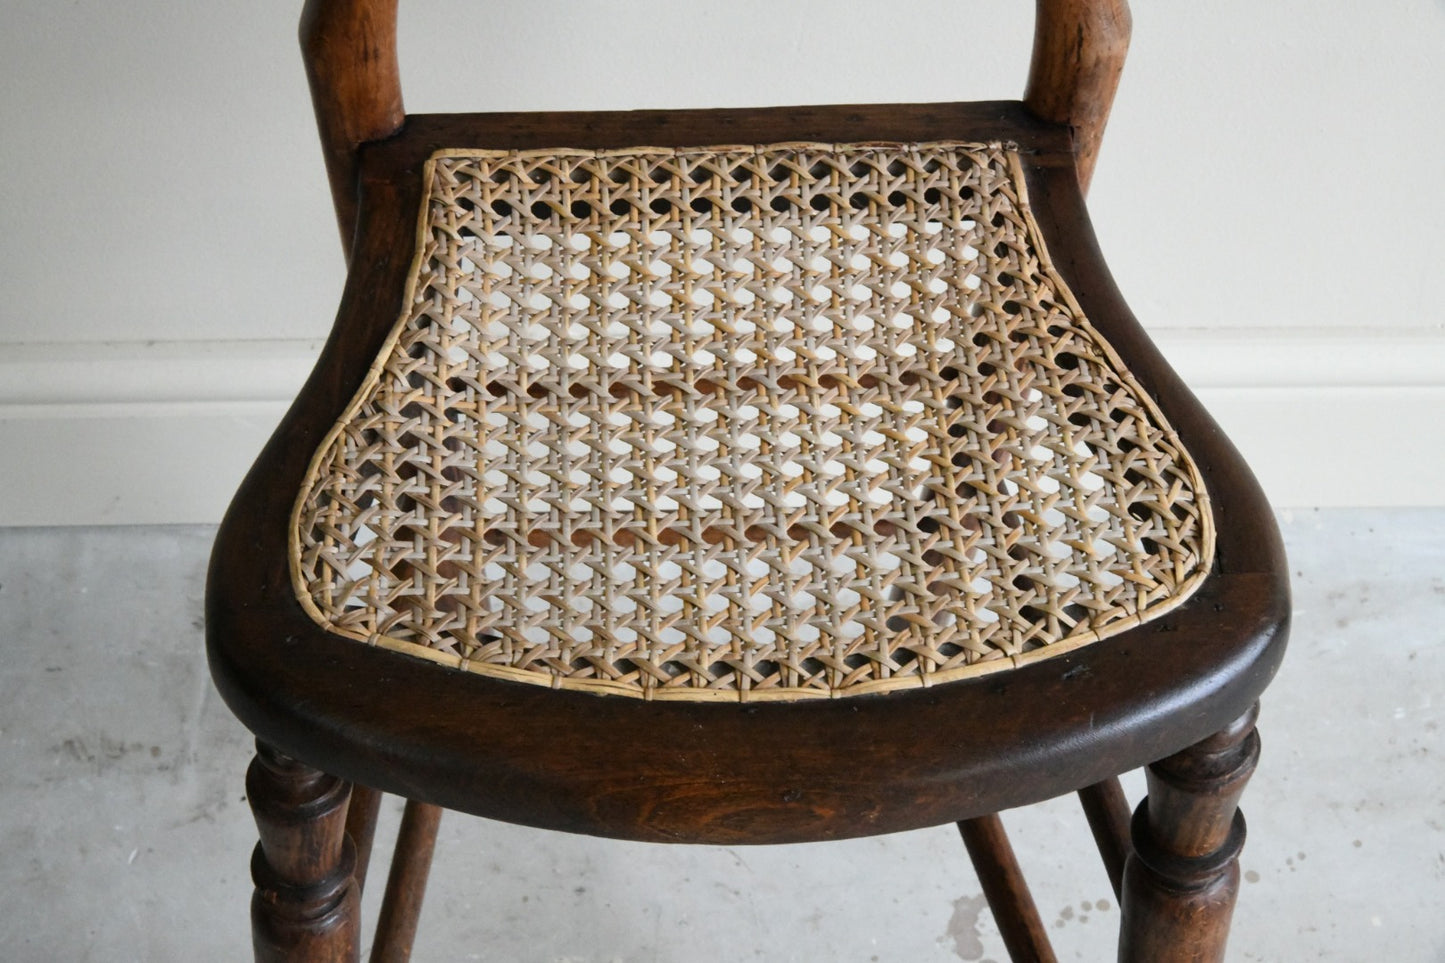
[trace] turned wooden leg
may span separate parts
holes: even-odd
[[[356,963],[359,951],[359,903],[353,873],[356,855],[344,831],[349,788],[345,782],[283,755],[258,740],[256,756],[247,773],[247,791],[261,839],[252,858],[252,875],[256,886],[252,904],[252,928],[255,959],[261,963]]]
[[[1255,728],[1258,705],[1227,729],[1148,768],[1148,794],[1135,813],[1132,823],[1133,852],[1126,864],[1123,883],[1120,960],[1129,963],[1221,963],[1239,882],[1238,855],[1245,839],[1245,824],[1237,803],[1258,760],[1259,741]]]

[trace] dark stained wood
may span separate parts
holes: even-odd
[[[1037,11],[1033,52],[1024,98],[1025,106],[1040,118],[1072,128],[1076,139],[1078,179],[1082,190],[1087,191],[1128,48],[1132,21],[1126,0],[1036,0]]]
[[[1237,881],[1233,851],[1244,832],[1233,807],[1256,750],[1249,710],[1278,667],[1289,629],[1287,570],[1270,509],[1242,459],[1152,345],[1124,303],[1098,251],[1083,199],[1126,50],[1130,23],[1124,0],[1042,0],[1025,102],[526,114],[404,115],[395,56],[396,0],[307,0],[300,33],[336,209],[351,269],[331,337],[305,387],[242,485],[218,534],[207,590],[207,645],[216,685],[237,716],[263,740],[250,779],[262,840],[255,860],[258,959],[355,959],[357,882],[343,819],[355,835],[365,869],[380,791],[410,798],[378,940],[379,959],[407,957],[441,806],[522,824],[622,838],[736,844],[843,838],[958,822],[1001,921],[1021,938],[1015,959],[1052,958],[1026,948],[1038,924],[995,812],[1078,789],[1114,885],[1130,846],[1116,774],[1150,762],[1150,799],[1136,815],[1124,878],[1125,960],[1218,959]],[[789,703],[652,703],[521,685],[456,671],[331,635],[309,619],[296,600],[287,566],[290,513],[311,456],[361,384],[399,314],[413,251],[421,165],[438,148],[596,147],[881,141],[1006,141],[1019,145],[1034,216],[1053,262],[1089,318],[1162,410],[1202,469],[1218,534],[1214,571],[1194,597],[1167,616],[1068,654],[990,676],[886,695]],[[348,817],[345,778],[358,788]]]
[[[959,822],[958,827],[1011,959],[1015,963],[1056,963],[1057,960],[999,816],[993,814]]]
[[[410,959],[442,812],[439,807],[413,801],[407,802],[402,819],[370,959],[374,963],[405,963]]]
[[[579,148],[668,147],[789,142],[923,141],[928,140],[1005,141],[1026,144],[1038,163],[1073,168],[1073,145],[1069,129],[1040,120],[1012,100],[964,103],[846,105],[668,110],[505,112],[481,114],[412,114],[399,136],[364,147],[364,176],[389,181],[412,175],[434,150],[462,145],[521,150],[563,145]]]
[[[349,258],[356,223],[357,149],[361,144],[390,136],[402,126],[404,114],[396,51],[396,22],[397,0],[306,0],[301,19],[299,35],[343,247]]]
[[[346,817],[346,833],[351,840],[355,851],[355,867],[354,874],[359,894],[364,891],[373,845],[376,826],[383,793],[363,785],[353,785]]]
[[[1115,896],[1121,896],[1124,866],[1132,848],[1130,840],[1130,812],[1127,799],[1117,778],[1111,778],[1079,790],[1078,795]]]
[[[1091,321],[1118,352],[1133,375],[1159,405],[1200,468],[1210,495],[1217,533],[1215,577],[1247,573],[1267,574],[1278,596],[1278,628],[1287,635],[1289,614],[1288,570],[1282,542],[1270,508],[1251,470],[1227,437],[1156,348],[1125,303],[1099,251],[1078,183],[1052,169],[1033,169],[1027,178],[1034,212],[1054,263]],[[1244,702],[1236,715],[1216,719],[1215,729],[1201,730],[1196,739],[1225,726],[1249,705]],[[1174,619],[1166,618],[1161,625],[1175,625]]]
[[[396,46],[397,0],[306,0],[300,24],[300,39],[344,248],[349,252],[355,227],[356,153],[361,144],[391,137],[405,120]],[[1131,21],[1126,0],[1037,0],[1034,42],[1024,102],[1036,116],[1074,131],[1079,182],[1086,191],[1128,47]],[[739,142],[762,143],[770,138],[757,137]]]
[[[1254,727],[1257,706],[1219,733],[1148,768],[1149,795],[1136,812],[1133,821],[1134,852],[1127,864],[1124,881],[1120,961],[1137,963],[1221,963],[1239,881],[1238,855],[1245,840],[1245,824],[1237,803],[1259,759],[1259,739]]]
[[[1267,504],[1238,455],[1157,353],[1123,304],[1096,249],[1063,129],[1044,126],[1016,105],[805,108],[793,124],[788,109],[688,113],[668,122],[649,112],[416,118],[393,141],[363,151],[360,244],[333,335],[303,393],[248,477],[218,537],[208,602],[210,654],[217,685],[237,715],[263,737],[348,779],[451,808],[530,825],[630,838],[728,843],[788,841],[871,834],[957,821],[1059,795],[1171,754],[1228,724],[1257,699],[1283,654],[1289,607],[1282,552]],[[290,509],[311,454],[358,387],[401,309],[420,189],[415,170],[442,135],[455,147],[519,146],[543,142],[576,146],[729,141],[749,127],[773,139],[935,137],[987,140],[1005,131],[1022,146],[1035,216],[1055,262],[1089,316],[1164,410],[1205,474],[1219,533],[1216,572],[1187,604],[1164,618],[1061,657],[998,675],[885,696],[767,705],[656,703],[543,689],[460,673],[329,635],[310,620],[295,600],[285,562]]]
[[[352,877],[355,856],[343,829],[349,788],[344,782],[279,753],[258,740],[257,753],[247,775],[247,792],[261,839],[252,859],[252,873],[256,888],[252,905],[253,946],[257,963],[344,963],[358,959],[359,898]]]

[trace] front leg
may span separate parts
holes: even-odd
[[[255,960],[261,963],[355,963],[359,953],[359,898],[354,878],[355,852],[344,830],[350,787],[346,782],[285,756],[258,740],[257,753],[247,773],[247,792],[261,838],[252,858],[252,875],[256,886],[252,904],[252,925]]]
[[[1148,795],[1136,811],[1132,823],[1133,852],[1126,865],[1123,884],[1120,959],[1123,963],[1221,963],[1239,882],[1238,855],[1245,840],[1245,823],[1237,803],[1257,763],[1260,743],[1255,727],[1258,704],[1222,732],[1148,767]]]

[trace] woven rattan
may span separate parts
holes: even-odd
[[[369,380],[316,455],[293,522],[293,580],[304,606],[328,631],[494,676],[561,687],[655,698],[765,699],[847,695],[938,683],[1067,651],[1166,612],[1190,594],[1212,561],[1210,513],[1196,469],[1155,407],[1091,327],[1048,260],[1030,215],[1017,160],[1005,145],[933,143],[525,152],[445,151],[428,162],[416,257],[404,311]]]

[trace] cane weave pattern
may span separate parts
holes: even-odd
[[[444,151],[430,160],[407,306],[373,375],[316,456],[293,525],[293,574],[300,600],[328,631],[490,675],[560,687],[660,698],[790,699],[847,695],[938,683],[1066,651],[1161,614],[1187,597],[1211,563],[1213,533],[1199,473],[1162,417],[1079,310],[1047,259],[1028,208],[1016,156],[1003,145],[936,143],[527,152]]]

